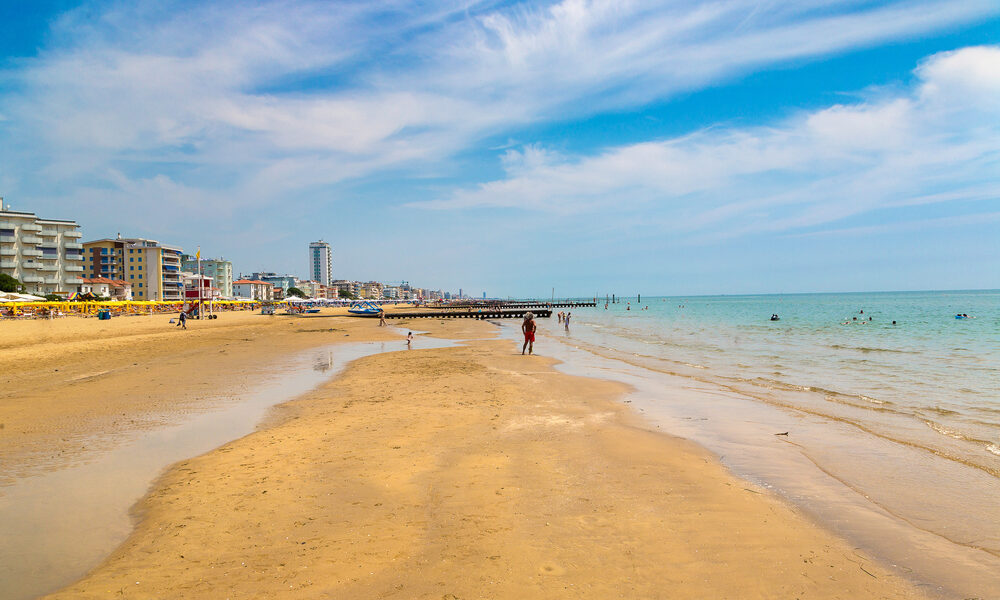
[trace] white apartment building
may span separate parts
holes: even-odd
[[[309,258],[310,262],[309,273],[309,279],[316,281],[326,286],[330,286],[332,279],[332,249],[330,245],[322,240],[310,243],[309,248]]]
[[[256,280],[239,279],[233,282],[233,291],[236,298],[264,301],[272,301],[274,298],[274,286],[267,282]]]
[[[83,282],[83,260],[80,227],[75,221],[65,220],[39,219],[34,213],[13,211],[0,199],[0,272],[9,275],[22,282],[29,293],[40,295],[50,294],[67,295],[76,291]]]

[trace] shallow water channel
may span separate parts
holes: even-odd
[[[352,360],[388,351],[405,351],[405,341],[350,343],[312,349],[273,365],[259,380],[242,382],[248,390],[235,401],[221,400],[217,409],[184,417],[182,422],[147,431],[138,432],[91,460],[15,481],[12,485],[0,488],[0,600],[30,599],[65,587],[94,568],[128,537],[134,525],[130,510],[168,466],[211,450],[253,432],[271,407],[306,393],[336,375]],[[421,336],[413,344],[414,350],[452,346],[455,342]],[[205,405],[217,404],[209,398]]]

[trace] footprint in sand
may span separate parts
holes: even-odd
[[[545,563],[540,566],[539,571],[540,574],[545,575],[560,576],[565,574],[565,569],[556,564],[552,563]]]

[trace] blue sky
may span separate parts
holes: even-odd
[[[269,270],[305,275],[307,243],[321,237],[334,245],[335,277],[409,281],[422,286],[507,296],[616,294],[705,294],[1000,287],[1000,4],[990,1],[631,2],[626,0],[543,2],[75,2],[0,2],[0,194],[17,209],[80,222],[87,240],[114,235],[145,236],[233,260],[236,271]]]

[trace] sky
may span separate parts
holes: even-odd
[[[308,243],[321,238],[334,246],[334,278],[374,280],[501,297],[730,294],[1000,288],[1000,4],[994,0],[633,2],[629,0],[540,2],[461,1],[93,2],[0,0],[0,195],[15,209],[80,223],[85,240],[115,236],[145,237],[233,261],[235,272],[270,271],[306,276]]]

